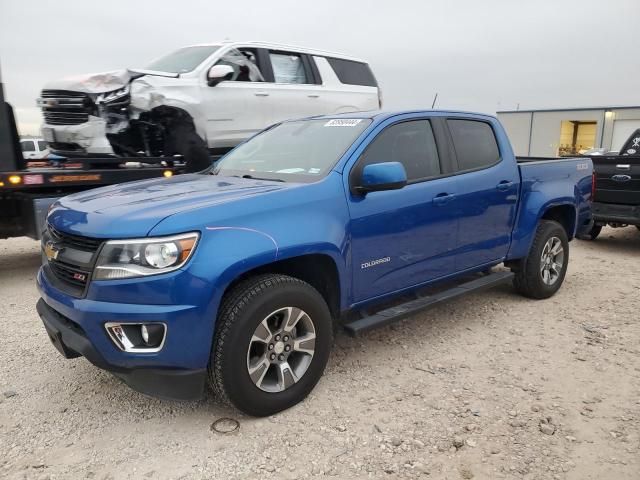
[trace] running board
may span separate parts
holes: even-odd
[[[344,325],[345,330],[353,336],[366,332],[375,328],[387,325],[391,323],[427,309],[440,303],[446,301],[471,293],[480,291],[494,287],[511,281],[514,275],[511,271],[498,271],[464,283],[456,285],[446,290],[430,295],[418,298],[396,306],[379,311],[372,315],[368,315]]]

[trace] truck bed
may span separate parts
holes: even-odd
[[[574,207],[567,207],[566,218],[574,219],[577,212],[577,221],[571,221],[574,234],[569,237],[581,235],[591,227],[591,210],[592,178],[593,166],[590,158],[586,157],[547,158],[533,157],[517,157],[521,180],[521,186],[516,225],[513,231],[511,257],[520,258],[526,256],[539,219],[536,212],[543,212],[556,204],[576,205],[574,213]],[[553,218],[562,222],[563,218]]]

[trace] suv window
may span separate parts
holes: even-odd
[[[43,151],[47,149],[48,147],[47,142],[43,141],[38,141],[38,147],[39,151]]]
[[[441,171],[437,148],[431,124],[428,120],[415,120],[392,125],[381,132],[366,149],[363,155],[363,161],[359,168],[369,164],[395,161],[403,164],[407,174],[408,181],[413,181],[439,175]]]
[[[25,152],[31,152],[35,151],[35,146],[33,141],[22,141],[21,143],[22,151]]]
[[[451,119],[447,121],[452,137],[458,162],[458,169],[462,171],[489,167],[497,163],[500,159],[500,155],[497,143],[492,127],[486,122],[470,120],[455,120]]]
[[[240,50],[233,48],[223,55],[216,65],[226,65],[230,66],[234,69],[234,73],[228,81],[255,82],[263,82],[264,78],[260,70],[257,65],[256,52],[248,49],[240,49]]]
[[[368,64],[364,63],[341,59],[326,57],[327,60],[333,69],[341,83],[352,85],[371,86],[376,88],[377,82]]]
[[[304,64],[302,55],[297,53],[275,52],[270,51],[269,55],[273,69],[274,79],[276,83],[302,84],[308,84],[312,83],[309,79]]]

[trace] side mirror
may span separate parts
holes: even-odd
[[[399,162],[385,162],[383,163],[369,164],[363,168],[359,184],[355,186],[356,191],[363,193],[377,191],[401,189],[407,184],[407,176],[404,166]]]
[[[208,85],[210,86],[214,86],[223,81],[228,80],[233,76],[234,70],[231,66],[227,65],[213,65],[209,70],[207,75]]]

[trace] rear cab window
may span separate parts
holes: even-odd
[[[377,82],[368,64],[354,61],[329,57],[325,57],[331,67],[334,71],[340,82],[344,84],[376,87],[378,86]]]
[[[448,119],[447,123],[453,142],[455,152],[457,159],[459,171],[467,171],[487,168],[498,163],[501,158],[496,138],[492,127],[489,123],[479,120],[455,119]]]
[[[406,171],[408,183],[416,182],[441,175],[442,171],[435,138],[430,121],[425,119],[406,121],[389,126],[379,133],[362,155],[356,168],[359,173],[365,165],[387,162],[398,162],[402,163]]]
[[[27,141],[22,141],[21,143],[21,147],[23,152],[34,152],[35,150],[35,145],[33,141],[29,140]]]

